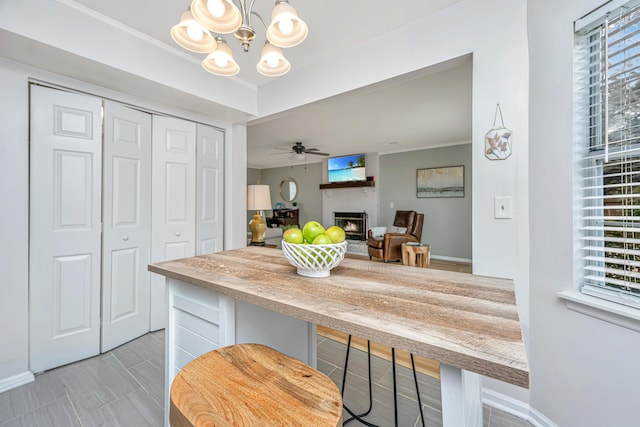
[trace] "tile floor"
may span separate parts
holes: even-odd
[[[148,426],[161,427],[163,423],[163,399],[164,331],[158,331],[141,337],[104,354],[37,375],[34,382],[0,394],[0,427],[52,427],[85,426],[139,427]],[[368,420],[381,426],[393,426],[392,372],[389,362],[373,356],[372,369],[374,405]],[[368,404],[366,377],[366,354],[352,349],[344,403],[354,411],[362,411]],[[411,371],[398,366],[397,371],[399,395],[399,426],[421,426]],[[318,367],[340,386],[346,346],[318,335]],[[442,426],[439,381],[419,374],[420,390],[427,426]],[[484,425],[490,427],[524,427],[532,424],[501,411],[484,407]],[[355,421],[348,426],[359,426]]]

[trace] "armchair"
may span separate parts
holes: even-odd
[[[386,232],[383,237],[374,237],[371,230],[368,231],[367,243],[369,258],[375,257],[380,258],[385,262],[392,260],[402,259],[401,244],[409,242],[420,242],[422,231],[424,218],[424,214],[413,211],[396,211],[396,213],[393,225],[396,227],[402,227],[406,228],[406,233]]]

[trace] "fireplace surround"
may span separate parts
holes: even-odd
[[[334,212],[334,224],[344,229],[347,240],[351,240],[362,241],[366,240],[367,222],[368,213],[364,212]]]

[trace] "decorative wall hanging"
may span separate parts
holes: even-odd
[[[512,132],[509,128],[505,127],[500,105],[501,104],[497,104],[494,119],[493,127],[485,136],[485,156],[490,160],[503,160],[509,157],[512,152],[512,141],[511,143]],[[501,126],[496,128],[496,123],[498,114],[499,113],[501,121]]]
[[[417,198],[455,197],[464,197],[464,166],[456,166],[452,167],[448,167],[421,169],[417,169]]]

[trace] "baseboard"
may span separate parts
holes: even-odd
[[[4,392],[31,382],[35,379],[33,374],[29,371],[10,377],[6,378],[0,380],[0,393]]]
[[[471,264],[472,263],[472,259],[463,258],[453,257],[444,256],[431,254],[431,259],[435,259],[445,261],[450,261],[454,262],[467,263]]]
[[[495,408],[508,413],[524,420],[528,421],[536,427],[557,427],[559,426],[541,413],[533,408],[528,404],[513,398],[489,389],[483,388],[482,391],[482,399],[483,403],[490,407]]]

